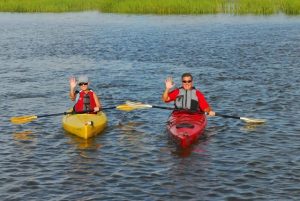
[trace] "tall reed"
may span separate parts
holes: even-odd
[[[300,13],[300,0],[280,0],[280,7],[282,12],[289,15],[299,15]]]
[[[105,3],[102,3],[103,7],[101,7],[101,11],[106,12],[129,13],[153,14],[201,14],[218,13],[222,12],[222,4],[225,4],[225,0],[121,0],[117,1],[113,0],[105,0]]]
[[[265,14],[263,15],[273,14],[284,13],[290,15],[300,14],[300,0],[235,0],[234,3],[234,13],[237,14]]]
[[[100,10],[99,4],[104,0],[0,0],[0,11],[9,12],[68,12],[77,11],[96,10]]]
[[[241,14],[252,14],[265,15],[281,13],[285,13],[291,15],[296,15],[300,14],[300,0],[0,0],[0,11],[9,12],[67,12],[97,10],[102,12],[117,13],[157,14],[214,14],[218,13]]]

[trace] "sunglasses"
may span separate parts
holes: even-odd
[[[80,83],[77,85],[81,86],[84,85],[88,85],[88,83]]]
[[[191,83],[193,81],[191,80],[182,80],[183,83]]]

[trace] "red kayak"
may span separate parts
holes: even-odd
[[[186,148],[188,147],[199,139],[202,134],[204,133],[207,122],[206,115],[201,113],[195,113],[187,111],[181,110],[179,111],[173,111],[170,116],[168,120],[167,127],[168,132],[170,135],[173,141],[181,148]]]

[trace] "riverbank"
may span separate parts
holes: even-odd
[[[6,0],[1,2],[0,3],[0,12],[65,12],[88,11],[98,11],[106,13],[158,14],[160,15],[181,14],[191,14],[195,15],[202,14],[214,14],[221,13],[242,15],[244,14],[267,15],[282,13],[289,15],[300,15],[300,0],[238,0],[234,1],[230,0],[142,0],[144,1],[136,0],[33,0],[29,1],[19,0]]]

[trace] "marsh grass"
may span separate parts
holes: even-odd
[[[4,12],[70,12],[77,11],[96,10],[100,10],[99,6],[101,1],[103,0],[0,0],[0,10]]]
[[[300,14],[300,0],[236,0],[234,4],[235,7],[234,12],[236,14],[260,14],[267,15],[271,14],[284,13],[290,15]]]
[[[222,3],[225,0],[166,0],[161,1],[157,0],[144,0],[140,1],[136,0],[128,0],[118,1],[118,3],[111,3],[116,1],[110,0],[112,1],[108,1],[111,6],[104,10],[100,10],[106,12],[129,13],[138,13],[143,14],[141,13],[152,14],[205,14],[222,12]]]
[[[300,0],[0,0],[0,11],[7,12],[64,12],[87,11],[98,11],[110,13],[125,13],[148,14],[159,14],[163,15],[168,14],[214,14],[218,13],[239,14],[248,14],[267,15],[280,13],[284,13],[290,15],[296,15],[300,14]]]

